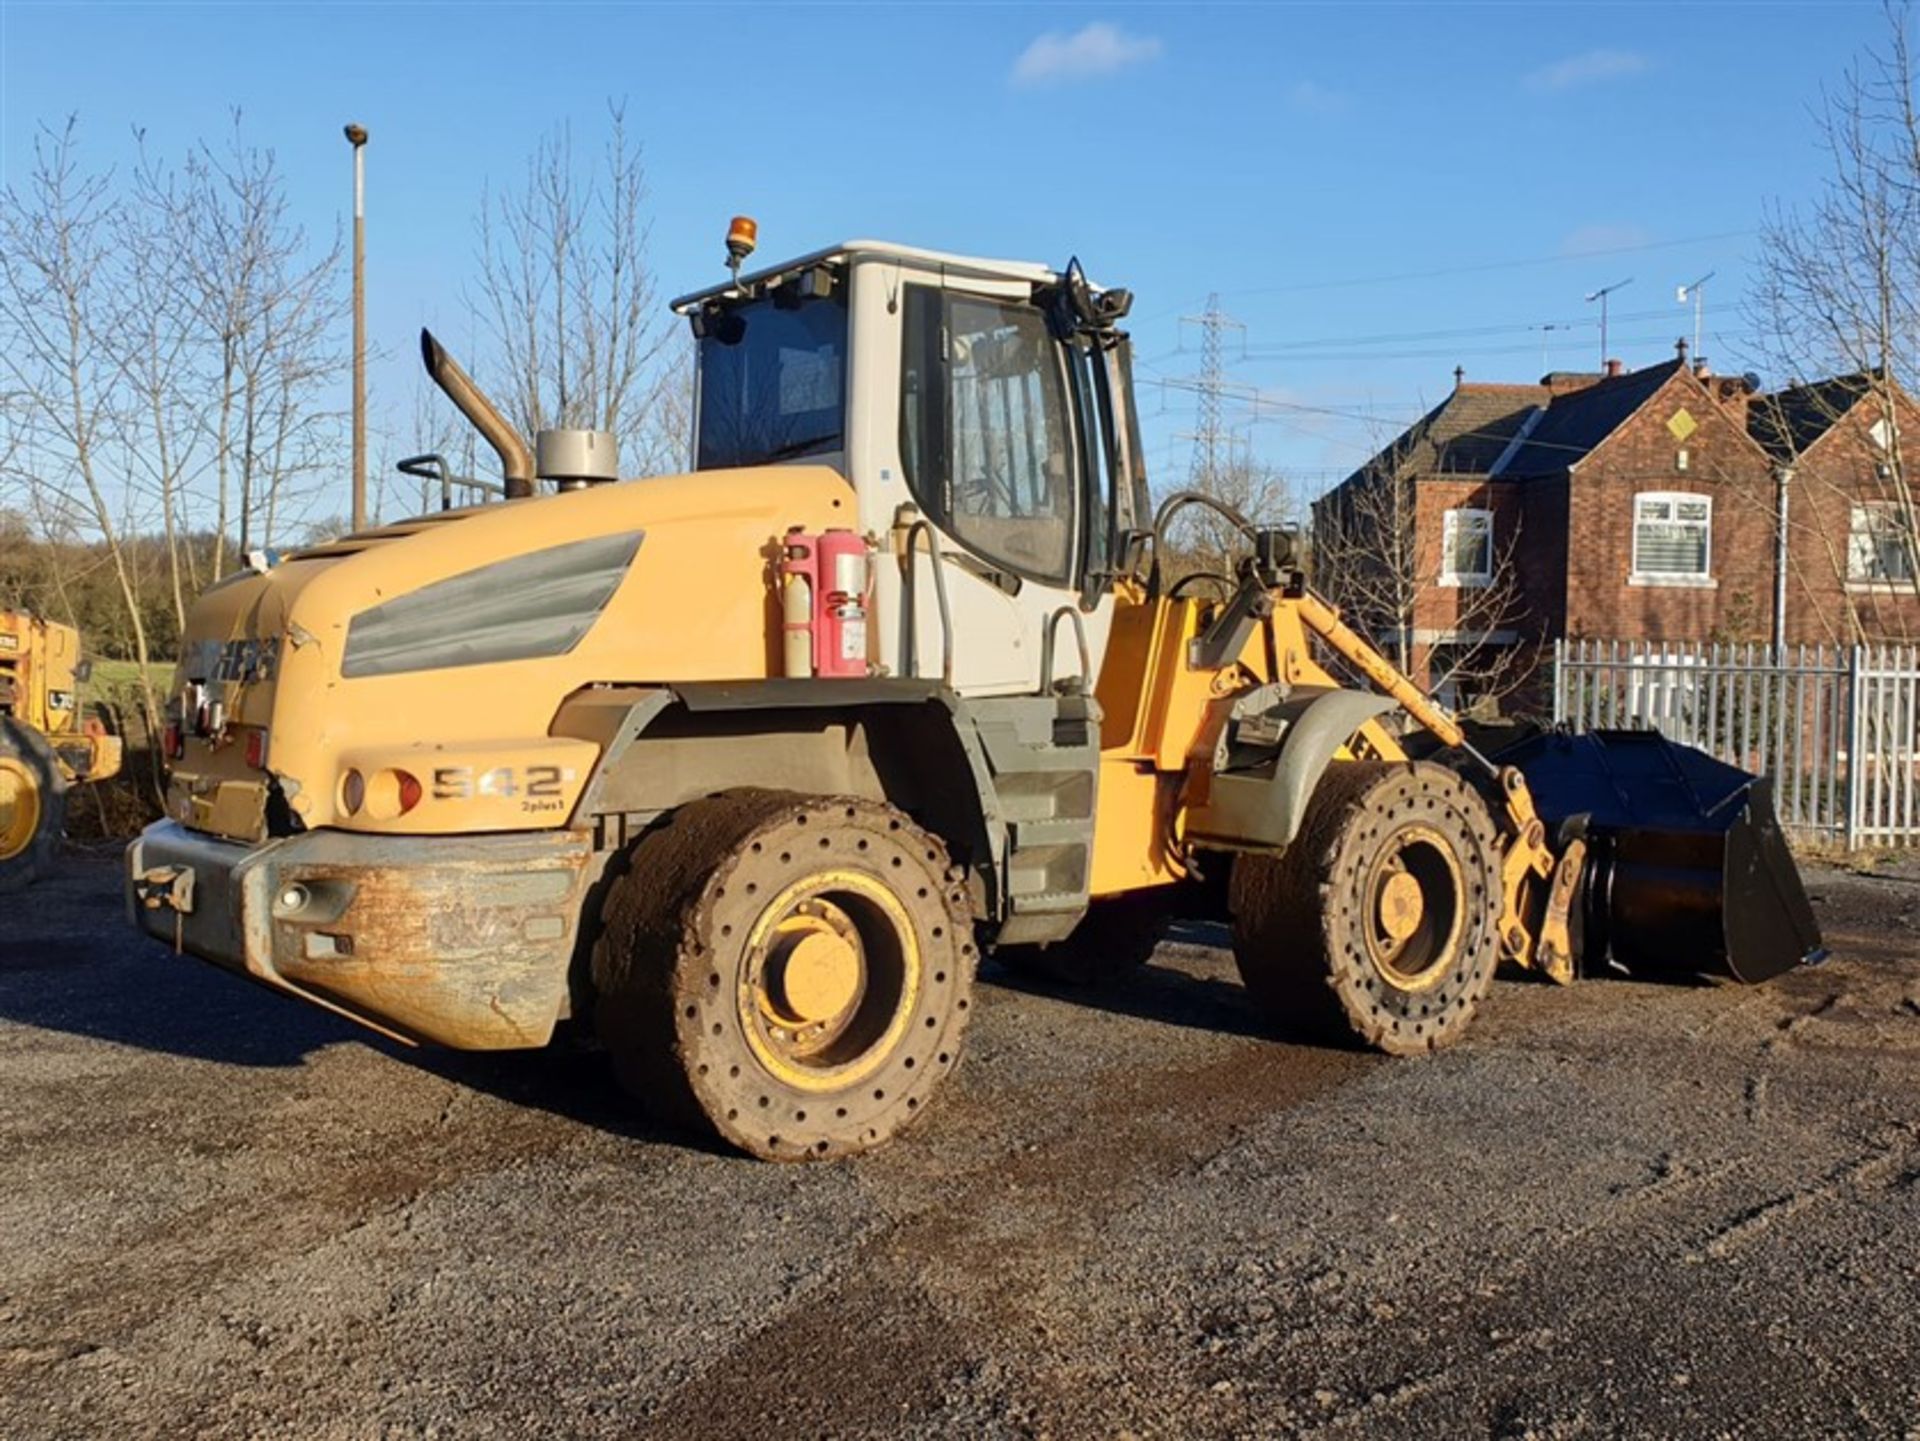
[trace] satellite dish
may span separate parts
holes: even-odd
[[[1758,372],[1750,370],[1743,373],[1741,379],[1750,391],[1757,393],[1763,388],[1763,380]]]

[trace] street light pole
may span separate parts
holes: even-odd
[[[348,124],[343,131],[354,152],[354,202],[352,277],[353,333],[352,462],[352,530],[359,531],[366,527],[366,368],[364,168],[364,150],[369,132],[360,124]]]

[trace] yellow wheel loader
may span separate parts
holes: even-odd
[[[0,610],[0,894],[23,889],[50,864],[62,828],[66,795],[75,783],[108,779],[121,768],[122,744],[98,719],[82,716],[77,688],[88,676],[91,664],[81,657],[79,631],[23,611]]]
[[[1503,962],[1567,981],[1596,958],[1762,974],[1810,956],[1819,940],[1761,783],[1692,754],[1553,737],[1514,764],[1486,755],[1308,588],[1288,536],[1193,493],[1151,506],[1132,397],[1126,291],[1093,287],[1082,273],[855,241],[742,276],[751,226],[730,233],[733,279],[675,302],[697,339],[694,471],[617,484],[611,435],[548,430],[528,445],[430,335],[421,337],[428,372],[498,454],[504,499],[356,533],[221,581],[194,606],[170,703],[168,810],[128,851],[131,908],[150,935],[393,1037],[465,1048],[541,1047],[567,1019],[592,1026],[641,1104],[767,1159],[818,1159],[870,1150],[917,1121],[962,1054],[975,969],[983,953],[1085,976],[1140,961],[1165,916],[1227,913],[1247,989],[1280,1025],[1415,1054],[1458,1038]],[[1166,582],[1168,523],[1189,506],[1214,506],[1245,539],[1245,556],[1224,586]],[[1774,921],[1758,937],[1726,926],[1726,854],[1743,846],[1739,904]],[[1674,774],[1623,789],[1610,778],[1622,748]],[[1535,804],[1526,766],[1554,776],[1552,805]],[[1665,915],[1688,920],[1686,948],[1662,947]],[[1408,760],[1407,734],[1430,737],[1434,758]]]

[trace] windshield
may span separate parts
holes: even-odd
[[[843,286],[837,295],[794,302],[771,296],[733,306],[709,318],[699,344],[699,391],[696,469],[735,467],[838,452],[844,449],[845,363],[848,325]]]

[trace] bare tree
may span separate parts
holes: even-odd
[[[1280,470],[1238,452],[1230,458],[1193,479],[1190,487],[1233,508],[1258,525],[1281,527],[1295,524],[1301,519],[1297,494]],[[1171,579],[1198,574],[1223,578],[1230,587],[1237,558],[1247,553],[1247,540],[1227,517],[1205,506],[1186,506],[1171,521],[1164,568]]]
[[[184,628],[188,596],[199,588],[192,547],[183,544],[188,486],[203,437],[193,352],[195,336],[188,309],[186,260],[173,238],[185,218],[174,175],[149,156],[141,135],[139,161],[133,173],[131,200],[114,209],[112,227],[122,266],[122,302],[112,322],[112,337],[131,401],[119,419],[121,452],[157,493],[167,556],[169,590],[176,628]]]
[[[518,190],[483,196],[479,225],[479,279],[476,305],[495,352],[479,363],[515,423],[529,435],[549,426],[581,427],[611,431],[626,458],[651,457],[660,449],[655,411],[676,393],[676,365],[660,366],[669,329],[660,314],[648,249],[647,193],[642,152],[627,130],[623,105],[609,104],[609,135],[596,165],[577,165],[570,130],[563,127],[538,143]]]
[[[1884,43],[1862,56],[1823,96],[1814,120],[1827,171],[1817,193],[1802,205],[1773,207],[1765,226],[1754,308],[1761,366],[1790,379],[1838,378],[1837,385],[1795,385],[1774,405],[1775,437],[1793,470],[1793,485],[1806,497],[1789,510],[1792,529],[1812,542],[1794,548],[1793,564],[1804,570],[1809,550],[1844,596],[1848,641],[1866,638],[1867,618],[1846,582],[1854,576],[1861,537],[1852,533],[1852,504],[1878,502],[1870,544],[1904,551],[1905,563],[1890,567],[1909,594],[1920,595],[1914,494],[1903,460],[1899,413],[1920,359],[1920,108],[1916,104],[1909,7],[1887,3]],[[1843,422],[1857,423],[1863,414],[1876,422],[1885,460],[1866,476],[1798,464],[1797,440]],[[1788,424],[1787,404],[1802,408],[1801,425]]]
[[[1465,698],[1494,703],[1522,688],[1538,666],[1537,648],[1525,643],[1530,611],[1519,576],[1520,529],[1508,506],[1505,514],[1489,500],[1486,508],[1496,515],[1495,529],[1484,538],[1484,565],[1467,568],[1487,578],[1449,587],[1450,613],[1445,639],[1421,641],[1418,624],[1422,598],[1435,596],[1441,572],[1455,569],[1441,553],[1446,537],[1421,534],[1415,477],[1378,468],[1355,478],[1315,503],[1312,535],[1314,583],[1402,672],[1418,677],[1424,668],[1426,690],[1457,705]]]
[[[108,329],[116,303],[110,174],[82,172],[77,151],[78,120],[71,119],[59,130],[43,129],[36,138],[33,162],[24,191],[9,186],[0,205],[0,359],[10,388],[27,408],[32,426],[27,451],[37,479],[83,501],[88,522],[105,544],[140,669],[140,695],[150,735],[158,732],[158,707],[147,669],[151,658],[132,552],[124,537],[122,498],[115,495],[106,457],[127,392]]]
[[[293,221],[274,152],[246,141],[237,110],[222,148],[198,144],[185,162],[175,229],[180,239],[184,277],[207,362],[205,379],[215,492],[215,575],[224,569],[227,546],[236,529],[242,550],[253,544],[256,522],[264,522],[268,543],[283,518],[289,481],[312,473],[329,445],[337,440],[338,414],[323,411],[318,398],[341,361],[337,332],[344,302],[339,289],[341,242],[337,233],[330,248],[312,255],[303,229]]]

